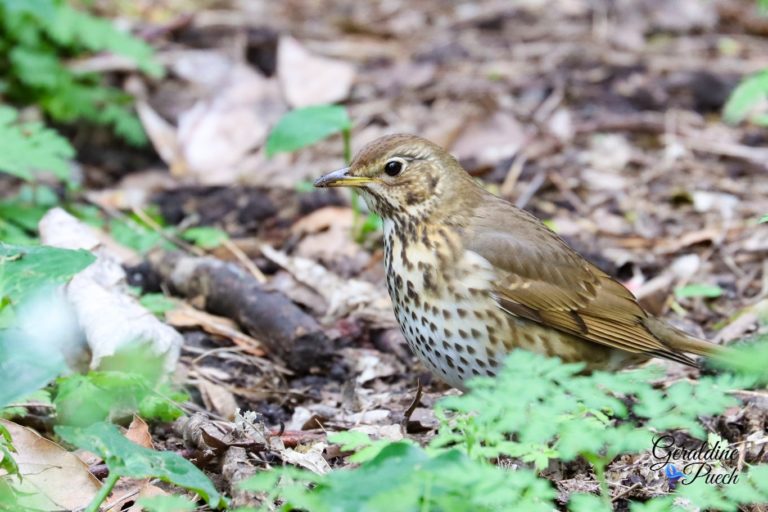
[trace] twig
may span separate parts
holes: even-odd
[[[520,196],[517,200],[515,204],[518,208],[524,208],[536,193],[546,180],[546,173],[542,171],[536,174],[528,186]]]
[[[527,158],[525,154],[521,152],[513,159],[504,181],[499,189],[502,196],[510,196],[514,190],[518,180],[524,168]]]
[[[203,256],[207,253],[201,249],[175,236],[169,234],[141,208],[132,205],[131,211],[143,222],[162,237],[176,246],[184,249],[198,256]]]
[[[641,483],[637,482],[631,486],[626,489],[610,499],[613,502],[617,501],[625,496],[634,490],[640,487],[641,487]]]
[[[259,283],[265,283],[267,279],[257,266],[253,262],[233,241],[228,238],[223,243],[224,247],[228,249]]]

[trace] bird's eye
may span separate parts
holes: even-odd
[[[389,161],[385,164],[384,170],[387,175],[391,176],[395,176],[399,174],[402,170],[404,165],[402,161],[393,159]]]

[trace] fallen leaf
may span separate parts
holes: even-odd
[[[313,105],[331,104],[345,99],[349,94],[355,75],[355,68],[347,62],[314,55],[309,52],[295,39],[289,36],[284,36],[279,41],[277,54],[278,68],[278,76],[283,92],[283,96],[291,107],[298,108]]]
[[[280,456],[284,462],[302,467],[311,471],[317,474],[325,474],[331,471],[331,467],[323,456],[323,452],[328,445],[323,442],[316,442],[307,447],[301,446],[295,449],[287,448],[279,453]]]
[[[200,379],[197,384],[207,409],[214,411],[222,417],[228,420],[234,419],[238,408],[237,403],[232,393],[223,386],[205,379]]]
[[[403,374],[406,370],[393,354],[384,353],[377,350],[353,348],[345,348],[341,352],[355,377],[357,384],[363,384],[377,378]]]
[[[522,126],[512,113],[506,112],[497,112],[486,118],[470,122],[464,129],[452,147],[452,151],[458,159],[463,160],[475,159],[475,167],[494,166],[501,161],[512,157],[518,152],[524,143],[526,135]]]
[[[73,510],[85,508],[99,491],[101,484],[89,471],[87,466],[74,454],[30,429],[6,420],[0,420],[0,423],[8,429],[17,452],[14,456],[23,479],[19,484],[15,479],[10,481],[19,492],[19,504],[27,510]],[[4,473],[0,469],[0,477]]]
[[[348,208],[329,206],[317,210],[305,216],[292,226],[291,232],[302,238],[297,245],[295,255],[329,264],[338,262],[342,259],[358,258],[362,254],[368,255],[352,237],[352,232],[355,215],[352,209]]]
[[[354,316],[364,319],[377,328],[385,328],[394,326],[395,322],[390,300],[383,289],[368,282],[356,279],[344,279],[311,260],[304,258],[292,257],[267,245],[261,247],[263,255],[291,273],[298,281],[310,287],[324,297],[328,305],[326,316],[328,320]]]
[[[236,63],[211,97],[200,100],[189,110],[180,115],[178,130],[178,138],[184,165],[189,175],[206,184],[231,184],[244,174],[243,162],[263,145],[270,128],[281,116],[285,110],[277,82],[262,76],[250,67]]]
[[[147,423],[139,417],[134,415],[134,416],[125,434],[125,437],[135,443],[150,449],[154,449],[154,447]]]
[[[263,345],[256,339],[244,333],[238,328],[236,323],[230,319],[205,312],[184,304],[180,304],[175,308],[165,313],[165,319],[169,325],[182,328],[199,327],[208,333],[227,338],[250,354],[257,356],[265,355]]]

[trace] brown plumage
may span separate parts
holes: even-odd
[[[428,140],[408,135],[394,135],[378,139],[362,149],[350,166],[316,180],[317,187],[356,186],[371,209],[383,217],[388,288],[399,324],[411,348],[438,377],[459,388],[473,375],[495,375],[505,355],[517,347],[557,357],[569,362],[583,361],[589,369],[616,370],[657,356],[696,366],[686,353],[709,356],[719,353],[720,347],[687,334],[648,314],[625,287],[584,259],[535,217],[486,191],[476,183],[452,156]]]

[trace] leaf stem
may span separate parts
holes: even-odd
[[[100,505],[104,502],[111,492],[119,478],[119,476],[116,471],[110,471],[109,475],[97,494],[91,502],[84,512],[98,512]]]
[[[348,127],[342,130],[343,146],[343,154],[346,165],[350,165],[352,160],[351,149],[351,129],[352,128]]]
[[[612,502],[609,488],[605,472],[605,467],[610,460],[609,458],[592,453],[584,453],[583,456],[592,465],[600,487],[601,495],[602,500],[612,509]]]
[[[351,205],[353,212],[353,224],[352,231],[353,237],[358,243],[362,242],[363,235],[362,231],[360,211],[359,197],[356,191],[352,189],[351,201]],[[352,160],[351,141],[351,128],[347,127],[342,130],[343,148],[343,155],[346,167],[350,165]]]

